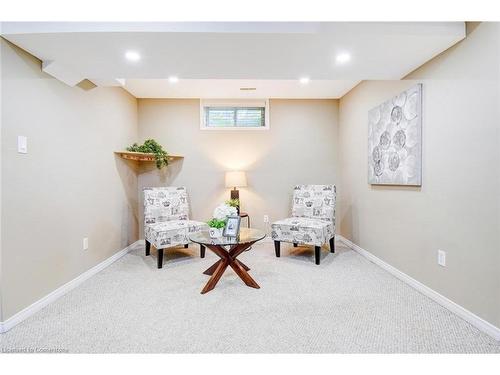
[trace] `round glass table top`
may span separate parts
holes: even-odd
[[[222,246],[240,244],[259,241],[266,237],[266,232],[257,229],[247,228],[241,228],[240,230],[239,237],[225,237],[211,238],[208,231],[209,230],[205,230],[190,234],[189,238],[192,242],[204,245],[209,244]]]

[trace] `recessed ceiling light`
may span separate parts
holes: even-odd
[[[307,77],[303,77],[299,79],[299,82],[302,84],[308,84],[310,81],[311,80]]]
[[[336,58],[336,62],[340,64],[342,64],[346,63],[351,60],[351,55],[349,54],[350,53],[345,52],[337,54]]]
[[[130,61],[135,62],[140,60],[141,58],[140,54],[138,52],[134,51],[127,51],[125,54],[125,58]]]
[[[170,76],[168,79],[169,82],[172,83],[177,83],[179,81],[178,77],[174,76]]]

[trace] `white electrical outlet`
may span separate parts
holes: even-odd
[[[441,266],[445,267],[446,265],[446,252],[441,250],[438,250],[438,264]]]
[[[88,250],[88,238],[86,237],[84,238],[83,239],[83,250]]]
[[[18,136],[17,141],[17,145],[18,153],[26,154],[28,152],[27,149],[27,137],[25,136]]]
[[[264,223],[269,223],[269,216],[268,215],[264,215],[263,219]]]

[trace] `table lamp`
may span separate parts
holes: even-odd
[[[237,187],[246,187],[247,183],[246,176],[244,171],[228,171],[225,175],[225,187],[232,188],[230,198],[233,199],[239,199],[239,190],[237,190]]]

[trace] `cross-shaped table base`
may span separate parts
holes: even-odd
[[[245,264],[236,258],[255,243],[255,242],[242,243],[231,246],[228,251],[224,246],[220,245],[204,244],[208,248],[221,258],[203,273],[211,276],[211,277],[201,292],[202,295],[212,290],[216,285],[222,276],[228,266],[230,266],[246,285],[253,288],[259,289],[260,287],[247,272],[250,270]]]

